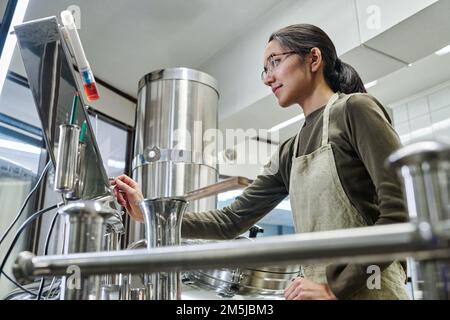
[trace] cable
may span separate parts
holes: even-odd
[[[3,271],[2,270],[2,274],[11,282],[20,289],[25,292],[32,295],[33,296],[38,296],[36,295],[38,294],[34,293],[21,285],[14,280],[7,274]]]
[[[56,281],[56,277],[53,277],[52,281],[48,289],[47,296],[46,295],[46,300],[48,300],[52,295],[53,286]]]
[[[5,239],[13,227],[17,222],[21,216],[29,200],[40,184],[42,180],[49,168],[52,162],[48,162],[46,165],[37,182],[26,198],[21,208],[13,221],[7,229],[3,236],[1,237],[0,241],[0,245]]]
[[[20,288],[16,288],[10,292],[2,300],[32,300],[36,299],[38,287],[41,281],[37,282],[34,282],[23,287],[23,288],[29,292],[25,292]],[[59,292],[60,280],[57,279],[57,277],[54,277],[50,285],[46,285],[43,290],[42,299],[51,300],[55,299],[59,296]]]
[[[51,224],[45,241],[44,250],[44,255],[47,255],[48,253],[48,248],[50,241],[52,231],[56,223],[57,219],[59,215],[60,214],[56,213],[53,218]],[[45,282],[45,278],[43,276],[41,279],[37,297],[36,300],[40,300],[44,286]]]
[[[4,275],[3,269],[6,263],[8,258],[12,251],[22,232],[28,225],[30,223],[37,219],[39,216],[46,212],[57,208],[62,203],[58,203],[58,204],[52,206],[45,209],[43,209],[37,212],[32,215],[20,226],[15,235],[7,252],[6,253],[4,258],[0,266],[0,279],[2,272]]]
[[[28,224],[36,219],[42,214],[48,211],[52,210],[56,208],[60,205],[60,203],[45,209],[43,209],[37,212],[32,215],[20,226],[15,235],[12,241],[10,246],[7,251],[3,260],[0,266],[0,277],[1,279],[1,274],[4,274],[8,279],[13,280],[8,277],[4,272],[3,269],[6,263],[6,262],[22,232],[28,225]],[[12,282],[15,283],[15,281]]]
[[[44,168],[37,182],[24,201],[24,202],[18,213],[13,221],[7,229],[3,235],[0,240],[0,244],[3,243],[3,242],[13,227],[17,222],[20,218],[29,200],[36,190],[42,181],[52,162],[48,162]],[[1,271],[0,276],[0,278],[2,273],[9,281],[22,290],[26,292],[35,296],[36,296],[36,294],[30,291],[19,284],[3,271],[3,267],[1,268],[0,269]]]
[[[51,222],[48,233],[47,234],[44,247],[44,255],[47,255],[48,253],[48,249],[52,232],[53,229],[56,223],[58,216],[59,218],[59,214],[60,213],[56,212]],[[36,300],[40,300],[44,286],[45,282],[45,278],[43,276],[41,279],[39,288]]]

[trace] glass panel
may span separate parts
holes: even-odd
[[[5,231],[14,219],[27,195],[35,184],[42,169],[39,165],[44,154],[42,135],[35,134],[40,132],[39,128],[32,126],[22,120],[24,114],[35,121],[38,117],[28,89],[7,80],[0,99],[0,202],[2,206],[0,213],[0,236],[4,235]],[[30,214],[34,207],[34,202],[32,197],[21,218],[0,247],[0,257],[3,258],[15,233],[20,225]],[[25,249],[26,237],[22,236],[9,258],[4,271],[11,276],[11,266],[17,254]],[[4,297],[14,287],[3,275],[0,284],[0,297]]]
[[[262,237],[278,235],[291,234],[295,233],[289,199],[286,198],[275,208],[268,214],[264,218],[257,222],[258,226],[264,229],[264,232],[257,235],[257,237]],[[222,208],[226,206],[231,204],[237,196],[241,195],[242,190],[235,190],[223,193],[218,195],[218,208]],[[248,232],[242,235],[244,236],[248,236]]]
[[[7,0],[0,0],[0,24],[4,23],[3,22],[3,20],[5,12],[8,2]]]
[[[55,161],[56,153],[59,143],[59,125],[71,123],[71,115],[74,110],[74,123],[81,127],[83,123],[87,120],[87,129],[84,140],[86,146],[82,168],[83,172],[78,174],[82,180],[83,187],[79,192],[79,197],[84,200],[107,196],[112,196],[104,167],[103,167],[97,144],[92,134],[92,130],[84,108],[86,104],[79,88],[82,88],[78,77],[74,71],[68,50],[61,38],[60,32],[56,18],[52,17],[16,26],[15,29],[23,62],[27,73],[28,80],[40,117],[51,158]],[[73,97],[75,93],[79,94],[80,105],[76,110],[72,108]]]
[[[104,166],[109,177],[114,177],[123,174],[125,171],[128,133],[127,131],[103,120],[97,116],[93,116],[89,116],[93,129],[100,151]]]

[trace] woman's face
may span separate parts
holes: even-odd
[[[270,87],[277,98],[278,102],[281,107],[287,107],[300,102],[305,94],[308,90],[308,86],[311,82],[311,75],[307,68],[306,63],[303,62],[299,55],[294,53],[290,54],[276,56],[272,58],[277,66],[272,69],[273,65],[271,65],[269,59],[272,55],[276,55],[282,53],[290,52],[291,50],[282,47],[277,40],[272,40],[267,45],[264,54],[264,66],[268,71],[263,80],[266,85]]]

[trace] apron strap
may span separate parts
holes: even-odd
[[[335,93],[330,99],[327,104],[324,111],[323,116],[323,123],[322,136],[322,140],[321,145],[322,147],[328,144],[329,134],[329,117],[331,106],[337,101],[339,97],[339,93]]]
[[[299,141],[299,137],[301,130],[300,130],[298,134],[296,136],[294,143],[294,150],[293,157],[291,158],[295,159],[297,156],[298,147]]]
[[[337,101],[339,97],[339,93],[335,93],[330,99],[327,104],[324,111],[323,118],[323,122],[322,139],[321,146],[325,146],[328,142],[329,121],[329,117],[330,107]],[[301,129],[298,134],[296,136],[294,143],[294,149],[293,158],[296,158],[298,149],[299,138],[301,131]]]

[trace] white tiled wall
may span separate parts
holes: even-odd
[[[406,144],[415,141],[430,139],[435,139],[450,143],[450,81],[427,91],[410,98],[391,105],[389,106],[392,108],[394,125],[403,143]]]

